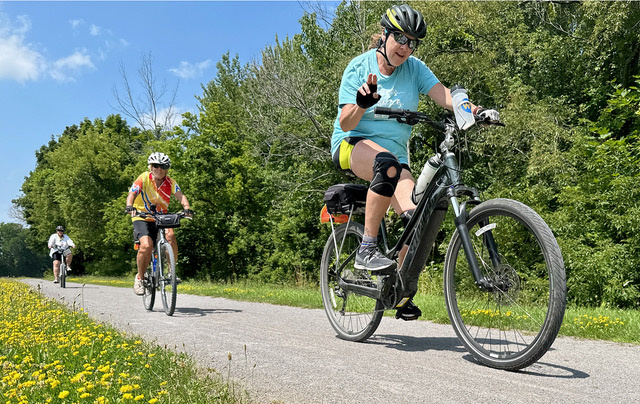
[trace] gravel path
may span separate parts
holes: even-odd
[[[48,295],[84,309],[94,319],[108,323],[119,329],[191,354],[202,367],[214,368],[224,375],[229,372],[257,402],[310,403],[520,403],[626,403],[639,402],[640,346],[559,337],[548,353],[536,364],[519,372],[508,372],[491,369],[476,363],[459,342],[451,326],[421,321],[405,322],[385,317],[374,336],[365,343],[346,342],[336,337],[323,311],[189,295],[178,295],[177,308],[173,317],[166,316],[158,299],[154,311],[145,311],[140,297],[134,295],[132,289],[68,283],[65,290],[50,281],[27,278],[26,283]]]

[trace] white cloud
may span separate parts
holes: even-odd
[[[90,27],[90,35],[95,36],[96,36],[100,35],[101,29],[102,28],[93,24],[91,24]]]
[[[37,48],[26,40],[26,35],[31,28],[31,22],[28,16],[18,16],[13,23],[6,13],[0,13],[0,79],[12,80],[22,83],[28,81],[34,81],[47,76],[59,81],[74,81],[74,76],[85,69],[96,69],[89,52],[85,49],[76,50],[69,55],[53,61],[47,60]],[[69,20],[70,24],[74,28],[84,23],[84,20]]]
[[[76,29],[81,25],[85,23],[84,20],[80,19],[72,19],[74,20],[69,20],[69,22],[71,25],[72,29]]]
[[[177,126],[181,126],[183,121],[182,114],[190,110],[187,109],[176,107],[175,106],[171,108],[167,107],[163,108],[158,111],[157,116],[155,122],[164,127],[165,130],[170,130]],[[154,120],[150,114],[145,114],[141,117],[143,122],[147,128],[154,127]],[[137,122],[134,126],[141,127]]]
[[[70,75],[78,73],[82,68],[90,68],[95,69],[95,65],[92,63],[91,58],[86,49],[81,49],[66,57],[58,59],[53,63],[49,73],[51,77],[58,81],[74,81],[74,78]]]
[[[193,64],[185,61],[180,61],[180,67],[168,69],[177,76],[184,79],[189,79],[198,77],[202,76],[204,71],[211,66],[212,62],[210,59],[205,60],[205,61]]]
[[[25,42],[24,36],[31,27],[31,23],[28,17],[24,16],[17,17],[17,26],[13,25],[7,15],[0,13],[0,79],[7,79],[21,82],[38,79],[41,73],[44,69],[45,61],[44,57],[30,44]]]
[[[95,68],[92,62],[90,57],[87,53],[86,49],[81,49],[83,50],[76,51],[71,55],[64,58],[58,59],[55,63],[54,61],[54,66],[59,69],[78,69],[82,67],[86,67]]]

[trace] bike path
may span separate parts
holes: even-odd
[[[50,281],[27,279],[23,281],[47,295],[84,309],[92,318],[110,324],[119,329],[191,355],[201,367],[215,369],[226,377],[228,373],[245,388],[257,402],[308,403],[563,403],[640,402],[640,390],[636,387],[640,369],[640,346],[562,337],[557,339],[547,354],[537,363],[519,372],[499,371],[478,364],[459,342],[451,326],[421,321],[406,322],[385,317],[376,333],[364,344],[337,339],[323,311],[190,295],[178,295],[176,312],[171,318],[165,315],[158,295],[153,312],[144,310],[141,297],[133,295],[133,289],[71,283],[64,290]]]

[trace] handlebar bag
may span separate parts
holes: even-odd
[[[337,184],[328,188],[324,195],[324,201],[330,214],[349,214],[353,205],[354,213],[360,214],[364,212],[368,187],[360,184]]]
[[[181,218],[179,214],[164,214],[157,217],[156,222],[157,227],[162,228],[175,228],[180,227],[180,222]]]

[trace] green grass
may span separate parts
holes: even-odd
[[[300,287],[276,285],[268,285],[245,281],[230,283],[217,283],[193,281],[184,281],[178,288],[178,293],[229,298],[234,300],[259,302],[308,308],[323,308],[319,286],[308,285]],[[589,339],[598,339],[636,344],[640,344],[640,310],[619,310],[615,309],[567,307],[560,335]],[[413,300],[421,309],[423,313],[421,319],[447,324],[449,320],[442,294],[441,283],[437,275],[430,279],[427,275],[421,278],[419,292]],[[110,278],[87,276],[85,277],[69,277],[69,282],[89,283],[132,288],[132,278]]]
[[[222,376],[211,370],[199,370],[190,356],[162,348],[116,330],[109,326],[92,321],[85,312],[71,310],[53,299],[47,298],[27,285],[13,280],[0,279],[0,398],[7,403],[89,402],[94,403],[134,402],[147,403],[179,402],[190,403],[237,403],[249,400],[236,387],[222,380]]]

